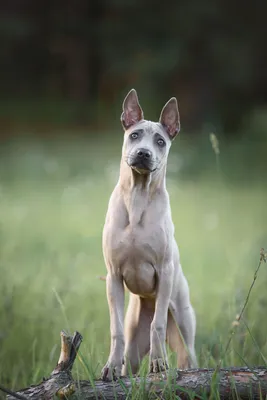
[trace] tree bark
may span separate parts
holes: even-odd
[[[223,368],[216,370],[212,369],[170,370],[166,373],[152,374],[145,377],[141,377],[135,376],[131,378],[127,377],[119,379],[115,382],[104,382],[100,379],[93,382],[85,381],[75,382],[72,377],[71,371],[78,350],[82,340],[82,336],[76,331],[72,337],[61,331],[61,352],[58,364],[48,379],[46,379],[38,385],[23,389],[8,395],[7,399],[11,400],[18,399],[47,400],[56,398],[67,399],[79,399],[86,400],[105,399],[107,400],[116,398],[120,400],[134,397],[134,394],[138,392],[138,398],[142,398],[149,394],[149,399],[156,399],[173,398],[174,394],[182,399],[197,398],[204,395],[224,399],[264,399],[267,395],[267,368],[263,367],[247,368],[248,367],[232,368]],[[11,393],[8,389],[3,389],[7,392]]]

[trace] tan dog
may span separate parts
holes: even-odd
[[[164,106],[158,123],[144,120],[142,110],[139,104],[136,91],[132,89],[125,98],[121,120],[125,131],[119,179],[110,199],[103,234],[103,252],[108,273],[106,280],[107,296],[110,314],[111,345],[109,358],[102,372],[102,379],[112,379],[126,374],[130,370],[135,374],[143,357],[150,351],[150,372],[157,372],[168,368],[165,340],[172,350],[178,353],[178,366],[182,369],[197,366],[194,345],[196,325],[194,311],[190,303],[188,285],[181,268],[178,248],[174,238],[174,227],[172,221],[169,199],[165,184],[166,165],[171,142],[179,131],[180,125],[177,101],[174,97]],[[125,321],[125,336],[124,332],[124,283],[130,292],[130,299]],[[181,331],[184,341],[181,338]]]

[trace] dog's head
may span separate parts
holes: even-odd
[[[127,95],[123,103],[123,112],[121,116],[121,120],[125,133],[123,148],[123,157],[128,166],[141,174],[149,174],[159,169],[166,164],[169,151],[172,141],[178,133],[180,129],[180,123],[178,107],[176,98],[172,98],[166,103],[161,112],[159,122],[152,122],[144,119],[143,112],[138,100],[136,91],[133,88]]]

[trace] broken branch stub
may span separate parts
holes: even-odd
[[[18,398],[17,395],[24,399],[42,400],[54,399],[56,395],[59,398],[66,398],[70,395],[75,392],[75,384],[72,377],[71,372],[74,362],[82,340],[82,335],[76,331],[72,337],[63,331],[61,331],[61,350],[59,360],[55,368],[49,378],[45,379],[38,385],[29,387],[7,396],[9,400]]]
[[[74,336],[70,336],[68,335],[63,331],[62,330],[60,334],[61,338],[61,351],[58,363],[52,374],[58,373],[60,371],[71,371],[79,348],[82,341],[82,337],[80,333],[76,332],[75,331]]]

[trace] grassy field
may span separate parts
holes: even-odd
[[[1,146],[0,177],[0,382],[7,387],[16,389],[36,382],[50,373],[57,361],[59,353],[59,334],[61,329],[81,332],[84,338],[81,348],[81,354],[84,362],[77,360],[73,373],[84,379],[98,375],[107,358],[109,347],[109,320],[104,283],[96,277],[105,274],[105,267],[102,256],[101,235],[108,199],[117,177],[121,142],[122,138],[117,135],[115,140],[110,136],[105,142],[101,140],[93,142],[75,138],[47,143],[42,142],[18,141]],[[176,143],[170,159],[168,181],[173,215],[183,268],[189,281],[192,302],[197,314],[197,329],[196,346],[200,366],[215,366],[223,353],[232,324],[245,299],[259,260],[259,249],[267,245],[267,186],[253,176],[248,179],[232,179],[227,158],[231,151],[230,146],[224,156],[224,164],[228,166],[227,174],[218,174],[212,150],[202,164],[196,164],[194,149],[190,143]],[[227,354],[223,359],[223,365],[263,365],[267,357],[266,320],[267,297],[266,293],[267,271],[263,264],[249,301],[248,307]],[[207,139],[206,152],[211,149]]]

